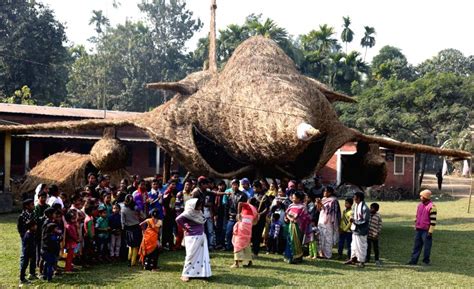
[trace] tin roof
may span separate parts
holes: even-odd
[[[14,104],[0,103],[0,112],[4,113],[23,114],[45,115],[50,116],[57,116],[75,118],[104,118],[104,113],[106,118],[115,118],[131,116],[136,116],[142,114],[139,112],[132,112],[118,111],[108,110],[104,112],[104,110],[94,109],[72,108],[64,107],[42,106],[28,105]]]

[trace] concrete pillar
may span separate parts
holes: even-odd
[[[11,167],[11,136],[10,132],[5,134],[4,151],[4,166],[5,170],[4,175],[4,185],[5,191],[10,191],[10,187]]]
[[[158,146],[156,146],[156,174],[159,174],[160,172],[160,157],[161,159],[160,151],[160,147]]]
[[[25,170],[25,174],[27,174],[30,168],[29,166],[30,148],[30,142],[31,141],[27,140],[25,142]]]
[[[336,184],[339,185],[341,184],[342,178],[342,168],[341,155],[341,151],[339,148],[336,153],[337,159],[336,169],[337,177]]]

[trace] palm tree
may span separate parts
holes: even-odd
[[[234,24],[230,24],[225,30],[219,30],[219,51],[223,61],[227,61],[227,59],[231,56],[233,52],[241,42],[245,40],[249,37],[249,33],[247,27]]]
[[[347,17],[343,17],[343,22],[344,22],[343,26],[344,28],[341,34],[341,39],[345,44],[346,48],[345,51],[347,55],[347,44],[351,42],[352,42],[354,34],[354,33],[349,27],[351,23],[350,17],[348,15]]]
[[[98,33],[96,34],[101,34],[103,31],[102,27],[104,26],[107,27],[110,25],[110,22],[108,18],[103,15],[102,10],[93,10],[93,15],[90,19],[89,21],[89,25],[91,25],[95,24],[96,27],[95,30]]]
[[[365,49],[364,60],[365,62],[367,50],[369,48],[371,48],[376,44],[375,37],[371,35],[375,35],[375,30],[373,27],[365,26],[364,27],[365,31],[364,36],[361,40],[361,46],[366,48]]]
[[[288,40],[288,34],[286,29],[280,27],[272,20],[268,18],[262,23],[259,16],[254,17],[248,17],[247,21],[245,25],[248,29],[251,35],[261,35],[268,38],[272,39],[279,44],[284,42]]]

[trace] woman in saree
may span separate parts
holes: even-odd
[[[317,208],[320,213],[318,224],[318,228],[320,232],[319,241],[319,258],[326,259],[330,259],[332,256],[332,247],[338,243],[339,233],[339,226],[341,218],[341,213],[338,201],[333,188],[328,186],[325,190],[323,199],[318,201]]]
[[[255,206],[256,202],[256,198],[251,198],[247,203],[243,202],[238,204],[238,213],[237,222],[233,228],[233,233],[232,242],[234,249],[234,263],[230,268],[239,268],[239,263],[248,262],[247,266],[252,266],[252,252],[251,248],[252,228],[258,221],[258,215],[257,210]]]
[[[311,218],[307,211],[304,201],[305,197],[303,192],[295,191],[292,195],[292,203],[286,211],[285,218],[286,223],[288,223],[287,228],[288,229],[287,240],[285,251],[285,261],[292,264],[301,262],[303,257],[303,245],[311,240]]]
[[[185,282],[189,281],[190,278],[207,278],[212,275],[210,261],[207,239],[204,230],[204,224],[206,221],[202,211],[202,205],[198,198],[193,198],[186,201],[184,212],[179,215],[176,219],[176,222],[184,229],[184,241],[186,254],[183,271],[182,272],[181,280]]]
[[[151,217],[140,223],[140,227],[144,228],[142,241],[139,250],[140,260],[143,265],[145,270],[158,271],[158,253],[159,231],[162,226],[162,222],[159,218],[161,213],[156,209],[151,211]]]

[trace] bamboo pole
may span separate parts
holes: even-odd
[[[215,73],[217,73],[217,64],[216,43],[216,10],[217,6],[216,4],[216,0],[211,0],[211,14],[209,40],[209,68],[210,72]]]

